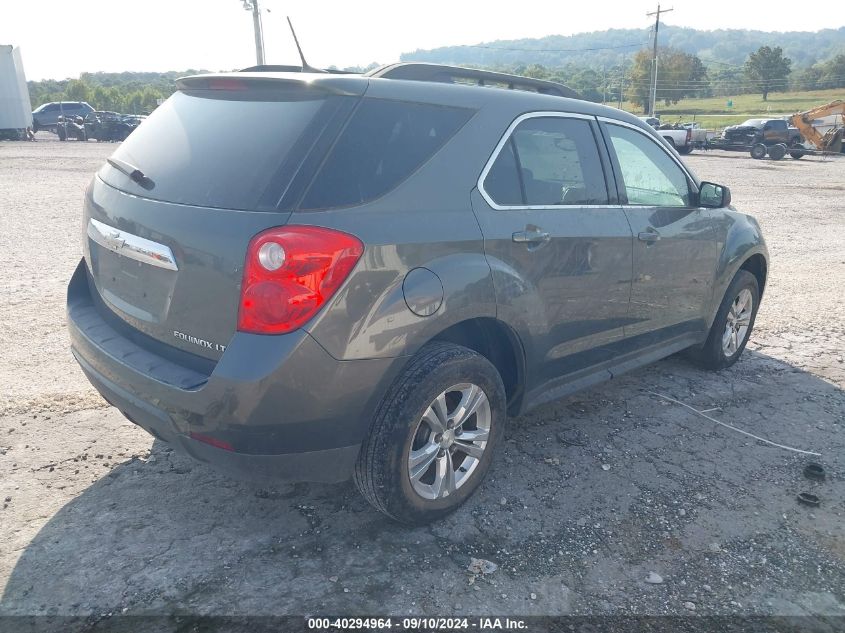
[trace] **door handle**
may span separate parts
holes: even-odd
[[[656,242],[660,240],[660,234],[655,229],[651,228],[649,230],[638,233],[638,240],[648,243],[652,243]]]
[[[521,231],[513,233],[512,238],[513,242],[520,243],[537,243],[548,242],[550,239],[550,233],[537,229],[531,230]]]

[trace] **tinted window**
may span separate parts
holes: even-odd
[[[300,90],[288,93],[274,90],[271,94],[233,93],[214,91],[178,92],[155,110],[127,139],[115,152],[113,156],[139,168],[155,185],[150,189],[142,188],[118,170],[105,164],[99,175],[111,185],[141,196],[191,205],[237,209],[275,208],[279,195],[266,205],[259,203],[270,189],[283,189],[293,176],[287,166],[300,163],[295,159],[311,145],[304,137],[318,134],[322,122],[342,100],[354,99],[350,97],[325,98],[325,93],[305,93]]]
[[[498,205],[560,206],[608,204],[608,197],[601,163],[593,132],[587,120],[556,117],[529,118],[518,125],[485,179],[484,189]],[[518,186],[514,187],[514,171],[517,179]]]
[[[606,126],[621,170],[621,177],[628,204],[652,206],[685,207],[690,205],[690,187],[685,173],[671,157],[652,139],[643,134],[632,129],[615,125]]]
[[[471,110],[426,104],[372,99],[364,99],[345,128],[320,171],[312,183],[300,205],[304,209],[329,208],[356,205],[378,198],[398,186],[443,146],[471,116]]]
[[[484,181],[484,188],[488,195],[498,204],[504,206],[517,206],[525,204],[521,188],[517,164],[513,148],[513,140],[509,139],[502,149]]]

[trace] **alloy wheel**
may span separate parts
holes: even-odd
[[[748,335],[753,311],[753,296],[750,289],[744,288],[734,300],[727,315],[725,330],[722,339],[722,348],[726,357],[732,357],[741,346]]]
[[[446,389],[431,402],[423,414],[416,427],[407,460],[407,472],[414,491],[423,498],[433,500],[447,497],[462,487],[470,478],[482,459],[490,437],[491,413],[490,403],[483,389],[473,383],[461,383]]]

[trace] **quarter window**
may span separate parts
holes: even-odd
[[[364,99],[340,136],[301,204],[302,209],[334,208],[362,204],[383,196],[409,177],[436,153],[471,117],[473,110],[431,104],[373,99]]]
[[[485,188],[487,192],[498,205],[516,206],[523,205],[524,200],[512,138],[510,138],[502,148],[485,181]]]
[[[483,184],[485,191],[496,204],[503,206],[576,206],[609,204],[604,175],[594,135],[589,121],[583,119],[556,117],[538,117],[525,120],[517,126],[497,157]]]
[[[630,128],[609,124],[607,127],[611,141],[621,172],[622,185],[629,205],[673,207],[690,207],[690,190],[688,178],[684,172],[678,165],[656,142],[645,135]]]

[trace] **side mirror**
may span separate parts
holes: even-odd
[[[703,207],[712,208],[723,208],[729,206],[731,202],[731,194],[728,187],[709,182],[702,182],[699,191],[699,205]]]

